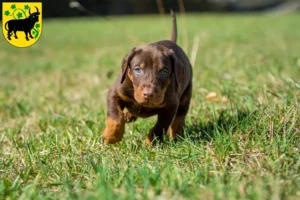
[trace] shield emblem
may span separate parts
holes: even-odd
[[[42,2],[28,2],[24,3],[18,2],[3,2],[2,7],[2,28],[3,34],[5,38],[8,42],[14,46],[19,47],[28,47],[36,43],[40,37],[42,32]]]

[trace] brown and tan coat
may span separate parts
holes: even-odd
[[[189,108],[192,92],[192,68],[188,58],[182,49],[176,44],[177,32],[175,13],[171,12],[173,21],[172,39],[160,41],[143,46],[133,48],[124,58],[122,62],[122,70],[116,82],[110,87],[107,98],[107,112],[106,127],[104,131],[103,136],[106,142],[111,144],[121,141],[123,137],[126,123],[134,121],[139,117],[144,118],[149,117],[154,115],[158,115],[157,121],[155,125],[149,132],[146,141],[148,145],[154,143],[154,139],[162,140],[163,136],[169,129],[170,138],[175,139],[177,135],[181,135],[185,124],[185,117]]]

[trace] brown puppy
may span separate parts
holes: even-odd
[[[107,100],[107,112],[106,127],[103,134],[106,143],[115,143],[121,141],[124,135],[125,123],[134,121],[139,117],[145,118],[158,114],[157,122],[147,135],[146,143],[150,144],[156,137],[159,141],[163,138],[163,134],[170,128],[169,133],[173,140],[176,136],[182,134],[185,123],[185,117],[189,108],[192,91],[192,70],[191,65],[185,53],[176,43],[177,34],[176,19],[174,14],[171,10],[173,24],[171,41],[167,40],[160,41],[143,46],[133,48],[124,58],[122,62],[122,72],[115,83],[109,89]]]

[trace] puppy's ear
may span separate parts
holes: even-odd
[[[123,59],[122,64],[122,75],[120,83],[122,84],[124,81],[126,77],[127,71],[130,65],[130,63],[136,52],[135,50],[136,48],[134,47],[131,51],[131,52],[126,55]]]
[[[172,75],[174,75],[175,82],[176,84],[177,89],[179,85],[179,80],[180,82],[182,75],[183,77],[184,69],[182,62],[177,58],[177,57],[172,49],[171,49],[169,53],[171,61],[172,67]]]

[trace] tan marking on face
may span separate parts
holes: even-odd
[[[145,66],[144,62],[143,64],[142,62],[139,66],[141,66],[139,67],[143,69]]]
[[[166,91],[171,82],[171,78],[170,80],[169,78],[167,86],[164,88],[162,88],[162,93],[164,94]]]
[[[133,77],[131,73],[130,75],[130,68],[127,73],[128,76],[131,81],[132,83],[133,81]]]
[[[135,88],[134,92],[134,96],[135,100],[141,104],[145,104],[143,105],[152,108],[160,107],[164,107],[165,106],[161,103],[164,101],[165,93],[167,89],[171,82],[170,78],[166,87],[161,89],[161,91],[157,93],[154,93],[154,98],[149,101],[150,104],[147,104],[147,100],[146,102],[142,94],[142,90],[143,91],[141,86]]]
[[[185,117],[183,116],[176,116],[174,120],[171,125],[170,129],[169,130],[169,134],[171,138],[171,139],[175,139],[177,135],[180,135],[181,136],[183,132],[183,128],[185,124]]]
[[[106,122],[106,127],[102,136],[107,144],[113,144],[118,142],[122,140],[124,134],[125,126],[123,115],[120,120],[116,120],[111,118],[112,117],[107,117]]]
[[[141,86],[140,86],[136,88],[134,92],[134,97],[137,102],[142,105],[150,108],[154,108],[159,107],[162,102],[164,98],[164,95],[163,97],[155,98],[155,97],[148,102],[147,99],[146,101],[142,94],[143,90]],[[154,95],[156,95],[155,93]]]
[[[158,68],[159,71],[165,68],[166,65],[159,65]]]
[[[136,87],[134,87],[134,98],[137,100],[135,101],[142,102],[144,99],[142,95],[142,87],[140,86]]]

